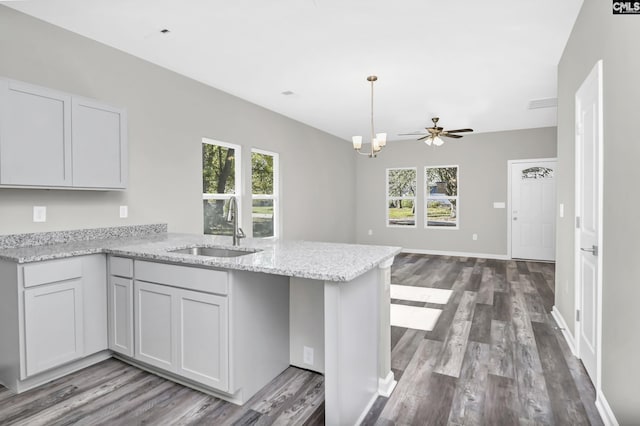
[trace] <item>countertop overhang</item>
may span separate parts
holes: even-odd
[[[233,247],[231,237],[173,233],[158,233],[145,236],[74,241],[58,244],[0,249],[0,258],[18,263],[27,263],[85,255],[104,253],[140,259],[206,267],[256,272],[327,281],[343,282],[350,281],[390,259],[401,251],[401,247],[303,241],[294,241],[246,238],[242,240],[239,247]],[[253,253],[233,258],[211,257],[177,253],[172,253],[171,250],[189,248],[196,246],[220,247],[238,249],[259,250]]]

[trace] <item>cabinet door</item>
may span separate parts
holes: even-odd
[[[82,257],[82,278],[84,306],[84,354],[87,356],[108,349],[108,320],[107,308],[108,302],[107,289],[106,256],[103,254],[96,254]]]
[[[25,289],[24,294],[24,309],[26,375],[30,376],[73,360],[82,357],[84,353],[83,342],[83,310],[82,283],[80,279],[76,279],[56,284],[46,285]]]
[[[178,337],[177,341],[179,346],[178,355],[178,374],[211,387],[224,391],[228,390],[229,369],[228,316],[227,298],[219,296],[184,290],[177,290],[179,320]]]
[[[176,372],[177,360],[177,319],[176,304],[173,299],[177,290],[171,287],[135,281],[134,285],[135,293],[135,336],[134,340],[135,358],[149,364],[172,372]]]
[[[73,129],[72,134],[73,163],[73,186],[77,187],[98,188],[125,188],[127,181],[127,153],[126,116],[123,110],[74,96],[72,102]]]
[[[71,169],[71,96],[56,91],[11,80],[0,80],[0,184],[9,185],[42,186],[70,186],[72,182]]]
[[[134,353],[133,342],[133,301],[134,297],[132,280],[111,276],[109,282],[109,312],[108,316],[109,320],[109,349],[127,356],[133,357]]]

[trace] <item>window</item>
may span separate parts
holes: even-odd
[[[278,237],[278,215],[279,201],[278,197],[279,161],[279,156],[275,153],[253,149],[251,155],[252,177],[252,212],[253,238],[259,238]]]
[[[415,227],[415,216],[417,168],[395,168],[387,170],[387,226],[400,227]]]
[[[233,225],[228,219],[228,201],[232,196],[236,196],[238,204],[239,222],[241,217],[241,209],[240,158],[241,150],[240,146],[229,144],[208,139],[203,139],[202,152],[203,198],[204,234],[223,235],[233,235]]]
[[[444,166],[442,167],[425,167],[426,212],[425,223],[425,227],[445,227],[457,229],[458,225],[458,166]]]

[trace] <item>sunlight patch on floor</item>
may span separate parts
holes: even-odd
[[[434,328],[442,311],[443,310],[423,307],[416,307],[403,305],[391,304],[390,317],[392,327],[393,326],[430,331]]]
[[[452,294],[452,290],[410,286],[391,284],[390,295],[391,299],[396,299],[429,303],[440,304],[446,304]]]

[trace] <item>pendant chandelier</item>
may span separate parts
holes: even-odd
[[[377,153],[386,145],[386,141],[387,133],[381,133],[375,134],[374,127],[374,115],[373,111],[374,101],[374,91],[373,86],[375,81],[377,81],[377,76],[373,75],[366,78],[371,84],[371,137],[370,152],[361,152],[362,144],[362,136],[352,136],[353,147],[356,152],[362,155],[366,155],[372,158],[377,157]]]

